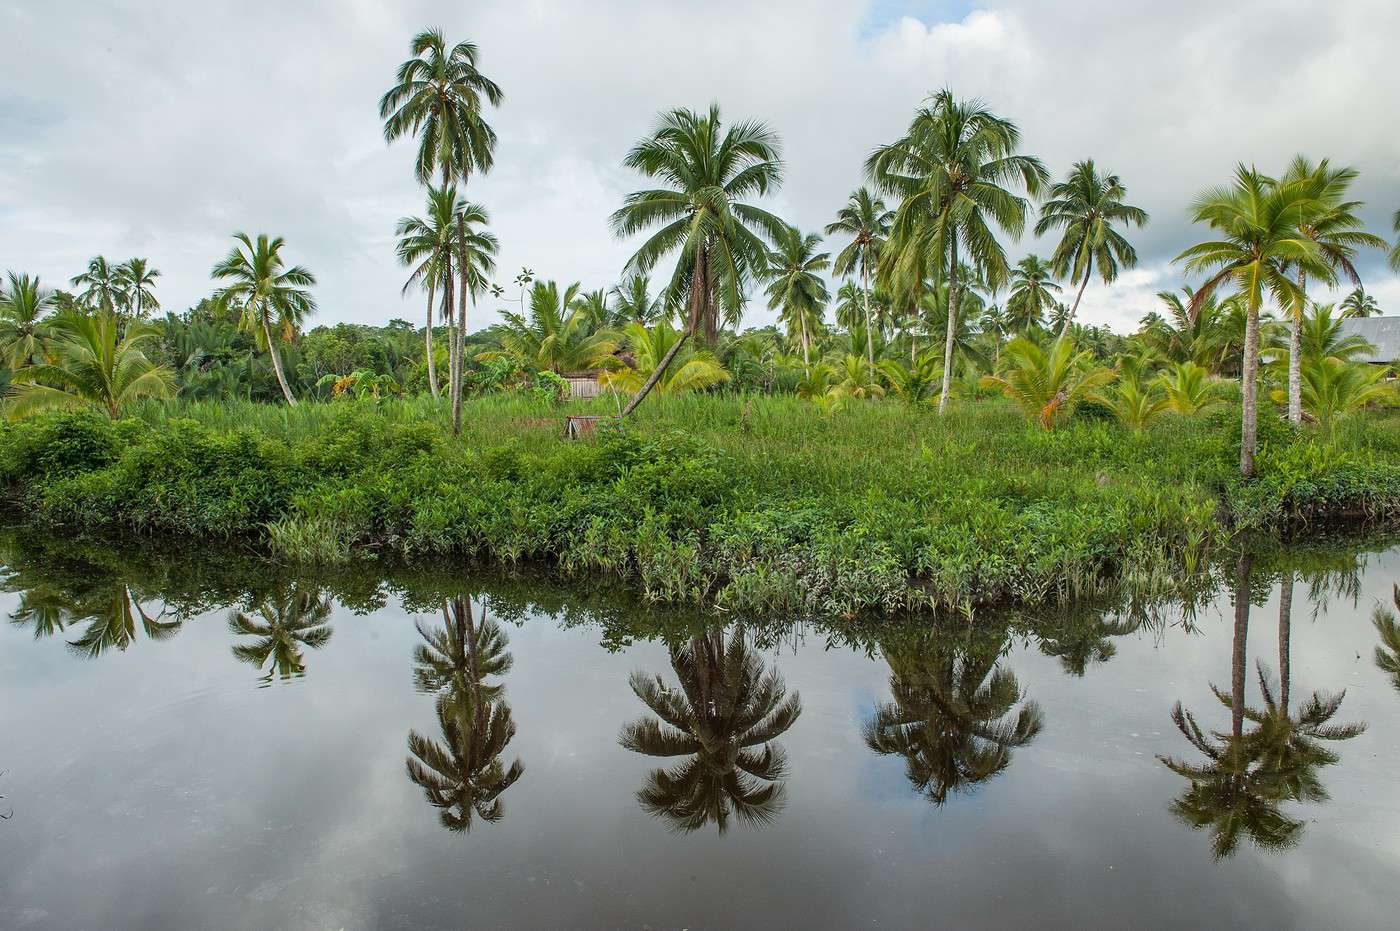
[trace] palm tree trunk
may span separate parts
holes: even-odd
[[[810,375],[810,346],[807,328],[807,321],[805,313],[798,309],[798,315],[804,360],[804,367]]]
[[[1237,564],[1235,592],[1233,645],[1232,650],[1232,734],[1238,740],[1242,735],[1247,659],[1246,655],[1247,635],[1250,611],[1250,598],[1249,581],[1253,558],[1246,552],[1241,554]]]
[[[1290,568],[1285,574],[1280,591],[1280,606],[1278,636],[1278,646],[1280,669],[1280,705],[1286,716],[1288,712],[1291,670],[1290,642],[1291,638],[1291,611],[1293,596],[1293,572]]]
[[[1290,422],[1301,425],[1302,419],[1301,386],[1301,352],[1302,318],[1306,305],[1306,273],[1300,268],[1298,272],[1298,284],[1303,296],[1290,321],[1290,334],[1288,384],[1288,415]]]
[[[863,295],[864,307],[867,331],[867,342],[868,360],[873,370],[874,364],[873,341],[873,322],[870,309],[869,290],[869,271],[867,263],[862,261]]]
[[[433,348],[433,304],[435,296],[436,277],[430,279],[428,292],[425,335],[425,348],[427,369],[429,385],[432,398],[436,401],[439,397]]]
[[[459,257],[458,273],[460,281],[460,288],[458,296],[458,326],[454,341],[456,367],[453,373],[453,436],[460,434],[461,420],[462,380],[464,365],[463,355],[464,335],[469,287],[469,269],[464,217],[459,213],[457,217]]]
[[[450,254],[445,257],[445,263],[443,283],[443,304],[442,315],[448,325],[449,353],[449,382],[448,389],[450,398],[457,382],[453,376],[456,368],[455,349],[455,316],[453,312],[454,300],[454,283],[451,266],[451,258]]]
[[[694,333],[697,327],[698,319],[693,315],[686,328],[670,349],[658,363],[647,380],[618,416],[620,420],[629,415],[653,389],[684,344]]]
[[[1257,437],[1257,379],[1259,335],[1258,306],[1256,294],[1251,293],[1248,300],[1244,355],[1242,366],[1242,416],[1240,466],[1241,476],[1252,477],[1255,471],[1255,456]]]
[[[1068,334],[1071,324],[1074,320],[1092,270],[1093,259],[1091,255],[1084,271],[1084,277],[1076,296],[1074,303],[1062,326],[1059,336],[1062,338]]]
[[[948,312],[944,359],[944,367],[938,413],[944,414],[950,392],[951,377],[958,302],[957,278],[958,264],[958,252],[956,236],[952,235],[950,239],[950,253],[951,257],[948,280]]]
[[[265,313],[260,312],[259,316],[275,373],[285,399],[289,407],[295,407],[297,403],[291,391],[284,372],[281,360],[274,341],[269,321]]]

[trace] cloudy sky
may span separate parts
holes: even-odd
[[[640,181],[620,163],[662,109],[719,102],[727,116],[768,120],[785,142],[786,181],[769,206],[805,230],[823,226],[859,181],[870,148],[898,136],[918,102],[941,86],[984,99],[1022,128],[1024,145],[1058,175],[1085,156],[1120,175],[1153,222],[1134,236],[1143,262],[1108,289],[1090,285],[1083,318],[1127,331],[1154,302],[1152,292],[1181,283],[1169,260],[1195,238],[1185,207],[1200,188],[1225,181],[1238,160],[1276,171],[1297,151],[1358,167],[1368,222],[1382,234],[1400,201],[1400,71],[1394,60],[1400,5],[1392,0],[1301,0],[1054,2],[1043,0],[705,0],[476,0],[472,2],[68,0],[0,0],[0,221],[0,267],[37,273],[53,286],[78,273],[91,255],[146,256],[165,274],[157,293],[166,309],[184,309],[209,291],[208,272],[236,229],[285,235],[290,257],[318,275],[319,322],[419,319],[421,298],[400,296],[403,273],[392,258],[395,219],[423,209],[408,141],[386,147],[375,107],[416,30],[431,24],[480,44],[482,70],[503,86],[507,99],[490,118],[500,137],[494,172],[470,184],[470,196],[487,204],[502,245],[499,277],[506,283],[523,264],[541,276],[611,286],[634,244],[613,240],[606,217]],[[1400,313],[1400,283],[1374,254],[1363,262],[1368,286],[1389,313]],[[1025,240],[1008,245],[1012,259],[1052,245]],[[764,323],[771,315],[753,303],[745,323]],[[496,316],[489,301],[474,317],[474,327]]]

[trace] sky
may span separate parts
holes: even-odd
[[[475,0],[465,3],[340,0],[166,2],[162,0],[0,0],[0,34],[10,37],[0,58],[0,268],[37,274],[50,286],[63,286],[94,255],[147,257],[163,274],[155,293],[165,309],[183,310],[210,292],[209,268],[229,250],[234,231],[283,235],[288,258],[317,274],[318,323],[421,319],[422,294],[400,295],[405,274],[393,255],[395,221],[424,210],[409,140],[386,145],[376,107],[416,31],[431,25],[480,45],[480,69],[502,86],[506,99],[489,118],[499,137],[494,171],[470,181],[467,194],[487,207],[501,244],[497,279],[507,287],[520,267],[589,289],[613,285],[638,242],[614,239],[607,218],[644,180],[620,163],[663,110],[719,103],[727,120],[756,117],[769,123],[784,142],[785,182],[765,205],[804,230],[820,231],[863,179],[863,162],[873,147],[897,138],[922,100],[942,87],[982,100],[1021,127],[1023,147],[1058,176],[1083,157],[1123,177],[1130,200],[1152,214],[1149,226],[1131,232],[1141,263],[1109,286],[1089,285],[1080,317],[1125,332],[1184,276],[1171,259],[1208,233],[1190,223],[1188,204],[1201,189],[1228,181],[1237,161],[1276,173],[1297,151],[1359,169],[1356,191],[1371,229],[1386,236],[1400,200],[1400,69],[1393,66],[1400,7],[1394,0],[1107,2],[920,0],[648,0]],[[1362,258],[1363,279],[1386,313],[1400,314],[1400,283],[1375,252]],[[1031,251],[1047,256],[1055,243],[1027,238],[1005,244],[1012,262]],[[487,298],[471,315],[472,329],[494,321],[501,302]],[[743,323],[760,326],[774,315],[754,299]]]

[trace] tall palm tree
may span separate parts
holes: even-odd
[[[666,186],[632,193],[610,219],[615,236],[626,237],[659,226],[627,262],[629,273],[648,273],[666,254],[677,253],[677,263],[667,287],[667,301],[679,306],[683,299],[687,307],[683,337],[672,347],[676,353],[698,329],[713,348],[721,318],[732,324],[738,322],[748,281],[767,266],[768,250],[764,240],[777,240],[788,227],[775,216],[745,200],[777,189],[783,174],[777,134],[759,121],[743,121],[725,129],[718,105],[713,103],[705,115],[679,108],[662,115],[653,133],[630,150],[623,163]],[[622,412],[627,415],[644,399],[654,382],[649,380]],[[663,358],[654,373],[658,380],[672,360]]]
[[[1006,306],[1009,324],[1014,332],[1025,335],[1033,328],[1042,324],[1049,309],[1055,305],[1061,286],[1053,280],[1054,273],[1050,265],[1033,253],[1023,258],[1010,273],[1010,288]]]
[[[1120,268],[1133,268],[1137,262],[1136,251],[1116,227],[1129,224],[1141,227],[1148,221],[1148,214],[1140,208],[1124,203],[1126,189],[1116,174],[1100,175],[1092,159],[1075,163],[1065,180],[1052,185],[1034,230],[1038,237],[1054,229],[1064,229],[1051,261],[1057,272],[1080,286],[1060,331],[1062,337],[1067,334],[1095,266],[1102,281],[1107,285],[1116,279]]]
[[[442,31],[434,29],[418,33],[410,43],[412,56],[399,67],[394,85],[382,96],[379,109],[388,143],[406,134],[420,137],[414,172],[421,183],[427,184],[436,173],[440,176],[442,189],[455,177],[465,182],[473,172],[488,173],[493,163],[496,135],[483,116],[483,98],[493,106],[499,106],[503,98],[501,88],[477,69],[478,47],[467,40],[448,49]],[[464,215],[459,214],[457,243],[458,301],[450,368],[454,434],[460,431],[466,304],[469,293],[476,293],[470,282],[472,262],[468,252],[470,239]]]
[[[54,306],[53,294],[42,287],[39,278],[9,272],[7,288],[0,292],[0,364],[14,372],[30,363],[42,350],[47,340],[47,329],[44,317]]]
[[[149,312],[160,309],[160,305],[154,294],[155,279],[161,276],[160,271],[151,267],[145,258],[132,258],[116,268],[116,276],[123,295],[122,302],[135,320],[143,320]]]
[[[1242,367],[1242,414],[1240,470],[1244,477],[1254,476],[1257,429],[1257,375],[1259,356],[1259,314],[1267,292],[1281,308],[1293,307],[1301,298],[1301,291],[1288,273],[1291,268],[1327,274],[1316,243],[1299,232],[1299,223],[1315,208],[1308,192],[1299,185],[1281,185],[1256,170],[1239,164],[1232,186],[1205,190],[1193,204],[1193,220],[1209,225],[1220,237],[1191,246],[1177,257],[1189,272],[1206,272],[1209,276],[1193,294],[1189,312],[1193,314],[1225,281],[1233,281],[1245,302],[1246,326]]]
[[[305,665],[302,648],[319,649],[331,639],[332,629],[329,623],[332,607],[330,599],[311,589],[295,585],[284,585],[257,601],[251,614],[237,609],[229,613],[228,628],[232,635],[253,638],[251,642],[234,644],[230,649],[236,658],[259,669],[268,664],[267,674],[262,680],[270,685],[275,675],[283,680],[304,675]]]
[[[779,310],[779,318],[787,323],[790,331],[800,334],[804,363],[809,366],[811,345],[830,297],[825,280],[821,275],[830,265],[829,253],[817,252],[822,238],[816,234],[802,234],[794,227],[787,227],[776,238],[776,247],[770,254],[764,274],[768,281],[767,292],[770,309]]]
[[[1380,315],[1381,310],[1375,298],[1367,292],[1362,286],[1358,286],[1348,294],[1340,304],[1341,313],[1343,317],[1358,317],[1363,318]]]
[[[458,195],[454,184],[440,188],[428,187],[426,216],[401,218],[396,227],[398,259],[412,270],[402,289],[404,293],[415,284],[427,290],[427,303],[425,333],[425,354],[430,392],[434,400],[439,397],[433,341],[433,311],[435,292],[441,282],[448,310],[443,315],[449,322],[450,332],[455,332],[454,319],[450,311],[452,251],[457,234],[457,216],[469,207]]]
[[[1359,248],[1368,246],[1384,249],[1388,245],[1383,239],[1365,231],[1363,222],[1357,213],[1362,206],[1360,202],[1346,199],[1349,187],[1359,173],[1350,167],[1333,168],[1327,159],[1315,164],[1302,155],[1297,155],[1277,183],[1298,186],[1310,201],[1311,209],[1298,217],[1298,234],[1316,243],[1318,264],[1326,274],[1324,281],[1331,284],[1343,276],[1359,287],[1360,278],[1353,261]],[[1294,304],[1286,308],[1290,317],[1290,331],[1288,377],[1288,416],[1293,423],[1302,423],[1302,328],[1307,302],[1307,263],[1300,263],[1296,269],[1298,293]]]
[[[670,648],[670,660],[680,688],[671,687],[660,677],[634,671],[628,682],[639,699],[657,716],[638,719],[623,728],[618,741],[629,750],[649,756],[686,758],[668,770],[654,769],[636,797],[647,811],[668,821],[676,831],[694,831],[713,821],[719,834],[726,832],[731,814],[741,822],[762,827],[777,817],[783,803],[786,756],[776,740],[796,722],[802,710],[799,694],[788,696],[782,676],[775,670],[765,670],[761,659],[749,649],[741,630],[726,637],[723,627],[714,626],[700,635]]]
[[[945,410],[951,384],[953,344],[960,293],[959,269],[965,255],[978,267],[994,290],[1009,274],[1004,250],[993,232],[994,226],[1018,238],[1024,227],[1030,204],[1005,186],[1018,181],[1033,195],[1049,176],[1038,158],[1016,154],[1020,134],[1015,124],[990,112],[980,101],[959,101],[945,88],[917,112],[904,137],[875,151],[866,162],[867,173],[878,189],[900,200],[879,271],[881,282],[907,295],[923,290],[923,281],[931,275],[946,280],[949,292],[943,381],[938,410]]]
[[[888,236],[894,213],[887,209],[884,200],[864,186],[851,194],[847,204],[838,212],[836,220],[826,226],[824,231],[827,236],[842,234],[851,237],[851,241],[836,257],[833,270],[838,275],[847,276],[858,270],[861,276],[864,312],[867,340],[867,357],[870,365],[874,367],[875,359],[873,336],[874,328],[870,302],[871,278],[877,270],[878,258]]]
[[[174,391],[174,373],[167,366],[154,364],[144,353],[145,346],[159,337],[159,330],[148,325],[134,324],[119,339],[116,314],[104,310],[90,315],[59,315],[48,324],[57,361],[31,364],[15,374],[8,404],[11,416],[19,417],[42,409],[89,406],[99,408],[115,420],[125,405],[142,397],[169,397]]]
[[[530,292],[528,317],[513,311],[502,311],[503,322],[498,330],[501,347],[526,365],[549,370],[559,374],[595,368],[614,354],[619,346],[614,330],[599,326],[587,309],[575,305],[582,287],[576,282],[561,289],[557,281],[536,281]]]
[[[1397,238],[1395,246],[1391,249],[1387,256],[1390,267],[1395,271],[1400,272],[1400,210],[1397,210],[1393,217],[1392,222],[1393,232],[1397,234]]]
[[[71,285],[85,289],[78,295],[78,299],[94,310],[105,311],[115,314],[122,310],[122,297],[123,291],[118,269],[102,256],[96,256],[91,259],[86,270],[71,279]]]

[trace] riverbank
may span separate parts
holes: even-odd
[[[466,404],[464,437],[452,439],[442,409],[423,402],[306,404],[294,410],[260,405],[153,405],[116,424],[92,414],[50,414],[0,427],[0,492],[28,522],[74,532],[123,530],[197,538],[240,539],[285,561],[337,563],[383,555],[545,565],[568,576],[613,576],[656,601],[706,604],[739,613],[827,616],[1071,600],[1125,585],[1145,593],[1181,587],[1237,534],[1306,535],[1322,525],[1393,524],[1400,515],[1400,418],[1383,415],[1351,417],[1331,436],[1261,417],[1260,475],[1246,484],[1236,477],[1238,415],[1167,419],[1140,432],[1085,417],[1045,433],[999,402],[968,404],[944,418],[891,403],[859,404],[827,416],[794,398],[676,397],[649,402],[623,433],[607,431],[579,442],[562,439],[562,409],[521,399],[488,397]]]

